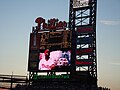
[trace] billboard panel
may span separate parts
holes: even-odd
[[[77,49],[76,52],[77,55],[82,55],[89,54],[93,53],[93,48],[84,48],[80,49]]]
[[[91,0],[73,0],[73,8],[79,8],[89,6],[89,1]]]
[[[92,61],[76,61],[76,65],[79,66],[91,66],[92,65]]]
[[[91,26],[84,26],[82,27],[77,27],[77,33],[78,35],[85,34],[89,34],[94,32],[93,27]]]
[[[89,44],[93,43],[93,37],[85,37],[83,38],[78,38],[77,40],[77,44]]]

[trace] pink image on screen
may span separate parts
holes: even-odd
[[[68,66],[70,63],[69,64],[70,60],[70,51],[65,51],[57,50],[55,51],[51,51],[49,57],[49,58],[47,61],[45,58],[45,53],[40,53],[39,56],[39,61],[40,59],[39,64],[39,68],[37,69],[42,70],[52,70],[52,66],[58,67],[56,66],[60,67],[65,66]]]

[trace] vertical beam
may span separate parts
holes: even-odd
[[[76,64],[75,66],[76,56],[76,37],[75,24],[75,12],[73,10],[73,0],[70,0],[70,6],[69,19],[69,29],[72,30],[72,38],[71,51],[72,51],[71,54],[71,72],[72,70],[71,74],[73,75],[76,70]],[[73,39],[73,37],[74,37],[74,38]]]

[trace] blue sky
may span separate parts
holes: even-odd
[[[23,75],[27,75],[27,65],[28,59],[29,39],[29,35],[31,31],[32,26],[36,25],[34,21],[39,16],[41,16],[46,19],[55,18],[59,18],[60,20],[64,20],[68,21],[69,19],[69,0],[18,0],[20,1],[13,0],[7,1],[9,0],[0,0],[0,74],[13,74],[11,73],[16,74]],[[120,18],[120,12],[119,8],[120,0],[98,0],[97,15],[97,49],[98,69],[98,82],[99,86],[108,87],[112,88],[110,89],[112,90],[120,90],[120,53],[119,55],[120,47]]]

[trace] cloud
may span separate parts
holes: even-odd
[[[112,65],[120,65],[120,63],[109,63]]]
[[[107,25],[114,25],[112,26],[116,25],[120,25],[120,20],[101,20],[100,23]]]

